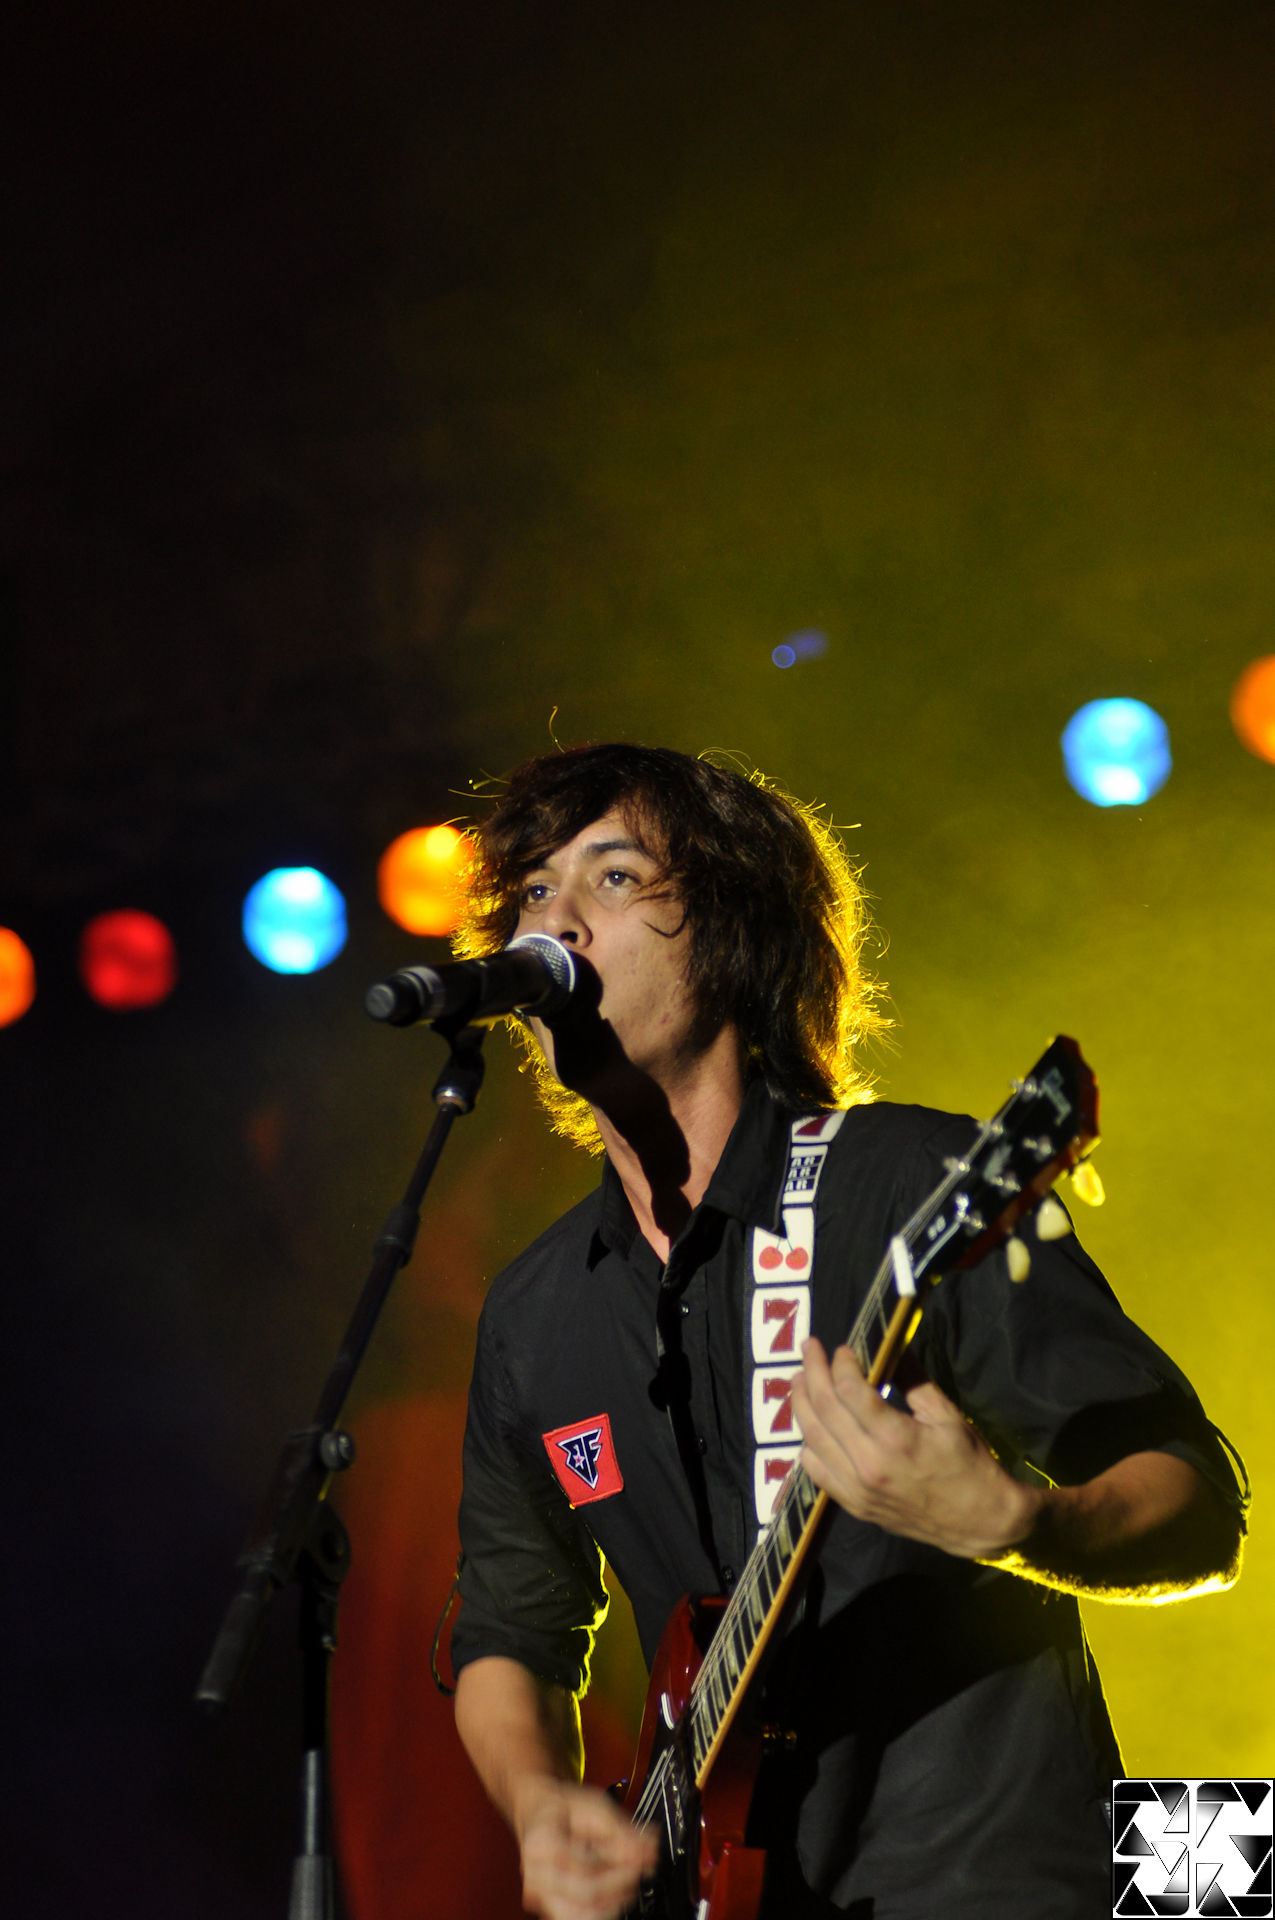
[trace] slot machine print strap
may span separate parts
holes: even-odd
[[[800,1369],[802,1343],[810,1336],[817,1192],[828,1150],[845,1117],[842,1109],[793,1122],[781,1210],[783,1235],[753,1228],[751,1265],[753,1289],[750,1308],[751,1406],[754,1446],[754,1494],[756,1517],[763,1528],[770,1523],[776,1497],[802,1447],[791,1408],[793,1386]]]

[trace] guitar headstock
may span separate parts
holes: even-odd
[[[992,1120],[982,1127],[963,1159],[949,1163],[949,1179],[937,1206],[927,1206],[925,1217],[912,1222],[907,1235],[915,1276],[936,1280],[944,1273],[973,1265],[1011,1232],[1016,1220],[1039,1203],[1062,1173],[1082,1159],[1098,1141],[1098,1091],[1094,1077],[1073,1038],[1058,1036]]]

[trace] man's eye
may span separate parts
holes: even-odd
[[[625,870],[619,869],[608,869],[602,876],[604,883],[613,886],[621,886],[629,884],[636,884],[636,877]]]
[[[548,886],[542,883],[533,883],[524,888],[522,897],[524,906],[533,906],[543,904],[550,892]]]

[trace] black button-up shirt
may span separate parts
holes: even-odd
[[[599,1186],[496,1279],[483,1312],[469,1406],[460,1530],[465,1556],[453,1664],[501,1654],[572,1692],[586,1687],[592,1635],[606,1609],[603,1554],[630,1596],[648,1665],[670,1611],[685,1592],[730,1590],[756,1538],[744,1301],[750,1228],[776,1229],[791,1121],[754,1082],[708,1189],[661,1267],[609,1165]],[[772,1848],[769,1884],[778,1911],[831,1913],[872,1898],[877,1916],[1097,1916],[1109,1891],[1109,1838],[1101,1806],[1120,1763],[1074,1599],[897,1537],[837,1512],[804,1605],[767,1680],[768,1712],[797,1731],[795,1756],[765,1763],[754,1806],[756,1843]],[[1133,1451],[1155,1447],[1191,1461],[1236,1508],[1242,1504],[1226,1455],[1185,1376],[1130,1320],[1073,1236],[1045,1244],[1032,1239],[1031,1277],[1014,1285],[1001,1251],[937,1288],[919,1336],[928,1372],[986,1435],[1009,1471],[1075,1485]],[[973,1122],[921,1108],[879,1103],[851,1109],[830,1148],[818,1196],[812,1327],[829,1351],[844,1339],[890,1240],[971,1138]]]

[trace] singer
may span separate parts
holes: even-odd
[[[790,1736],[761,1766],[749,1842],[768,1849],[764,1915],[944,1920],[1096,1920],[1110,1909],[1108,1799],[1119,1756],[1075,1597],[1161,1599],[1231,1582],[1238,1571],[1246,1498],[1185,1374],[1130,1321],[1072,1233],[1035,1248],[1030,1279],[1016,1285],[1001,1249],[937,1291],[919,1337],[929,1379],[896,1410],[867,1387],[843,1338],[885,1246],[971,1135],[962,1117],[874,1100],[857,1049],[883,1023],[860,957],[865,919],[855,873],[819,818],[766,783],[668,750],[605,744],[547,756],[520,767],[480,835],[467,953],[495,953],[519,933],[549,933],[597,988],[552,1023],[524,1022],[552,1123],[587,1150],[605,1152],[600,1186],[495,1280],[482,1316],[465,1439],[463,1607],[454,1637],[458,1728],[481,1778],[519,1837],[527,1908],[552,1920],[606,1920],[631,1906],[657,1849],[606,1796],[582,1787],[578,1699],[588,1685],[592,1636],[607,1607],[603,1554],[631,1597],[648,1661],[681,1594],[730,1590],[756,1536],[752,1335],[742,1322],[751,1230],[774,1229],[793,1116],[845,1110],[823,1163],[809,1325],[791,1405],[808,1471],[838,1506],[803,1608],[766,1678],[766,1717]]]

